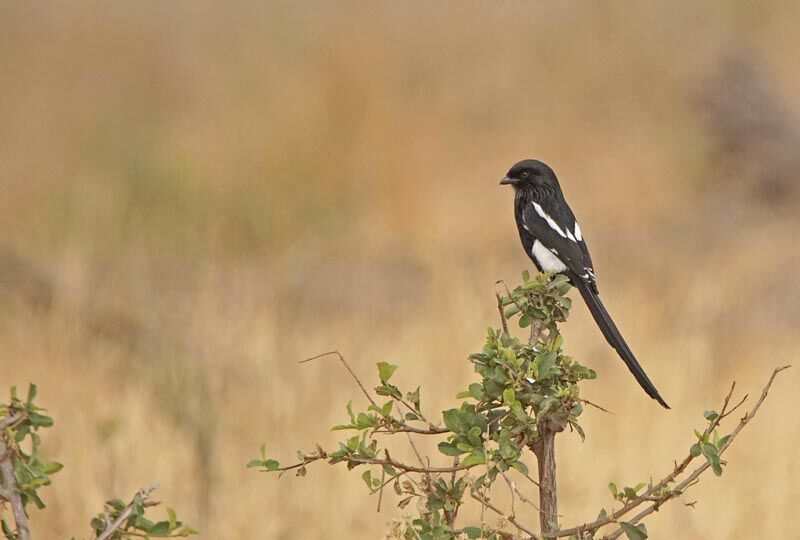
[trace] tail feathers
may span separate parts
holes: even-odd
[[[645,392],[665,408],[670,408],[660,395],[638,362],[602,303],[598,295],[578,279],[570,280],[575,284],[601,331],[608,342],[617,352]]]

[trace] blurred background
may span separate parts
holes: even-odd
[[[775,365],[794,362],[800,349],[800,252],[796,237],[800,220],[800,4],[789,1],[757,2],[720,0],[702,2],[307,2],[114,2],[0,3],[0,389],[35,382],[57,425],[45,435],[44,453],[66,464],[43,494],[49,510],[32,512],[33,533],[42,539],[89,535],[88,521],[111,495],[127,498],[152,480],[162,483],[158,495],[208,538],[382,538],[387,522],[403,513],[387,503],[379,515],[359,478],[340,467],[315,466],[306,478],[266,476],[244,468],[265,440],[269,455],[290,462],[297,449],[337,440],[327,429],[345,419],[344,403],[363,399],[345,371],[331,359],[300,365],[296,361],[333,348],[341,351],[365,382],[375,381],[375,361],[395,362],[400,386],[422,385],[423,411],[436,416],[474,377],[466,355],[481,348],[485,327],[498,324],[493,296],[495,280],[515,281],[531,264],[520,248],[512,211],[512,193],[496,183],[516,160],[535,156],[554,167],[589,242],[606,304],[673,411],[666,412],[645,397],[579,303],[565,331],[567,351],[599,372],[599,380],[584,384],[584,396],[617,413],[585,412],[586,442],[566,435],[558,447],[562,523],[584,522],[611,505],[606,483],[631,484],[661,476],[687,451],[704,410],[717,407],[733,379],[741,391],[757,395]],[[800,474],[798,460],[797,371],[780,376],[760,415],[725,456],[731,464],[721,478],[707,477],[680,502],[667,505],[647,523],[653,538],[785,538],[797,533],[794,506]]]

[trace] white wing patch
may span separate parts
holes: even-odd
[[[548,215],[538,203],[533,202],[534,209],[539,216],[546,221],[551,228],[561,236],[565,239],[567,236],[553,218]]]
[[[544,272],[563,272],[567,268],[565,264],[545,246],[537,239],[534,242],[531,251],[533,257]]]
[[[575,238],[580,234],[576,222],[576,232],[575,236],[568,228],[565,232],[552,217],[548,215],[538,203],[533,202],[534,209],[539,216],[546,221],[550,228],[562,237],[567,238],[575,242],[580,240]]]
[[[574,235],[577,240],[578,241],[582,241],[582,235],[580,227],[578,223],[576,221],[575,226],[575,230]]]

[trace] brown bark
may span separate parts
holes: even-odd
[[[542,538],[554,538],[548,534],[557,531],[558,514],[556,468],[555,451],[555,438],[557,431],[547,422],[542,422],[539,427],[539,435],[532,448],[537,458],[539,483],[539,510]]]
[[[11,505],[15,521],[18,540],[31,540],[30,532],[24,506],[16,485],[16,479],[13,468],[12,457],[10,450],[7,446],[3,435],[0,433],[0,476],[2,480],[2,484],[4,496]]]

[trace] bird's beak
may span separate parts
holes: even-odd
[[[514,184],[515,182],[515,180],[507,176],[504,176],[499,183],[501,185]]]

